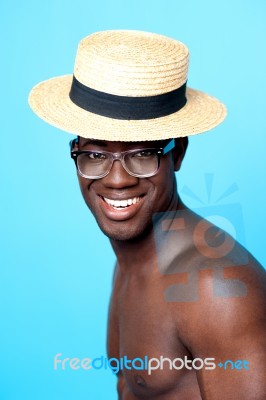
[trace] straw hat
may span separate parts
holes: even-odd
[[[188,49],[184,44],[178,41],[158,34],[136,31],[122,31],[116,30],[97,32],[83,39],[79,44],[75,62],[74,75],[59,76],[40,83],[32,89],[29,98],[29,103],[34,112],[41,118],[50,124],[70,133],[84,137],[112,141],[135,141],[156,140],[188,136],[208,131],[222,122],[226,115],[226,108],[220,101],[199,91],[186,87],[188,67]]]

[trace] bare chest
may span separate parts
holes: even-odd
[[[172,309],[164,298],[164,285],[163,280],[151,280],[149,284],[133,279],[115,287],[110,306],[108,334],[108,348],[109,358],[122,359],[122,371],[120,371],[120,389],[126,388],[137,396],[150,395],[160,395],[165,392],[177,393],[181,387],[187,385],[191,388],[196,382],[195,374],[182,367],[182,360],[191,358],[189,352],[183,345],[179,337],[178,325],[172,314]]]

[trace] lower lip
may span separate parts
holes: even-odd
[[[138,212],[141,207],[143,203],[143,197],[141,197],[138,203],[130,205],[130,206],[124,208],[118,209],[116,209],[103,200],[104,199],[100,196],[99,195],[101,205],[104,213],[108,218],[117,221],[121,221],[126,220],[131,218]]]

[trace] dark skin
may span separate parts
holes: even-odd
[[[118,359],[126,355],[129,359],[146,356],[150,358],[163,356],[173,360],[177,357],[190,359],[213,357],[218,362],[228,360],[245,360],[249,362],[248,369],[216,368],[212,370],[184,368],[172,371],[166,363],[163,370],[157,369],[150,374],[145,370],[124,369],[118,373],[118,389],[119,399],[128,400],[146,399],[157,400],[199,400],[262,400],[266,398],[266,386],[263,371],[265,364],[265,307],[266,301],[265,290],[266,284],[265,271],[249,253],[231,239],[225,235],[226,250],[215,242],[221,234],[207,222],[185,207],[178,196],[174,171],[179,171],[187,146],[187,139],[179,139],[174,150],[162,158],[159,172],[151,178],[137,178],[128,174],[119,161],[115,161],[110,172],[106,177],[96,180],[89,180],[78,176],[82,194],[102,230],[109,238],[117,258],[109,314],[108,341],[108,355]],[[139,148],[156,147],[161,143],[97,142],[79,138],[79,150],[101,150],[116,152]],[[103,198],[124,200],[135,197],[140,197],[139,203],[125,211],[116,210],[106,204]],[[186,288],[185,292],[186,300],[179,298],[178,284]],[[210,247],[203,246],[206,231],[210,232]],[[164,216],[152,222],[152,216],[162,211]],[[155,232],[164,232],[162,238],[156,242]],[[196,277],[196,283],[190,282],[191,275]],[[164,243],[160,248],[157,243]]]

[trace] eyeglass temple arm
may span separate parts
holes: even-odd
[[[167,154],[170,151],[175,147],[175,139],[172,139],[163,149],[163,155]]]
[[[71,152],[72,151],[75,144],[78,144],[78,138],[73,138],[75,139],[70,140],[69,144],[70,148]]]

